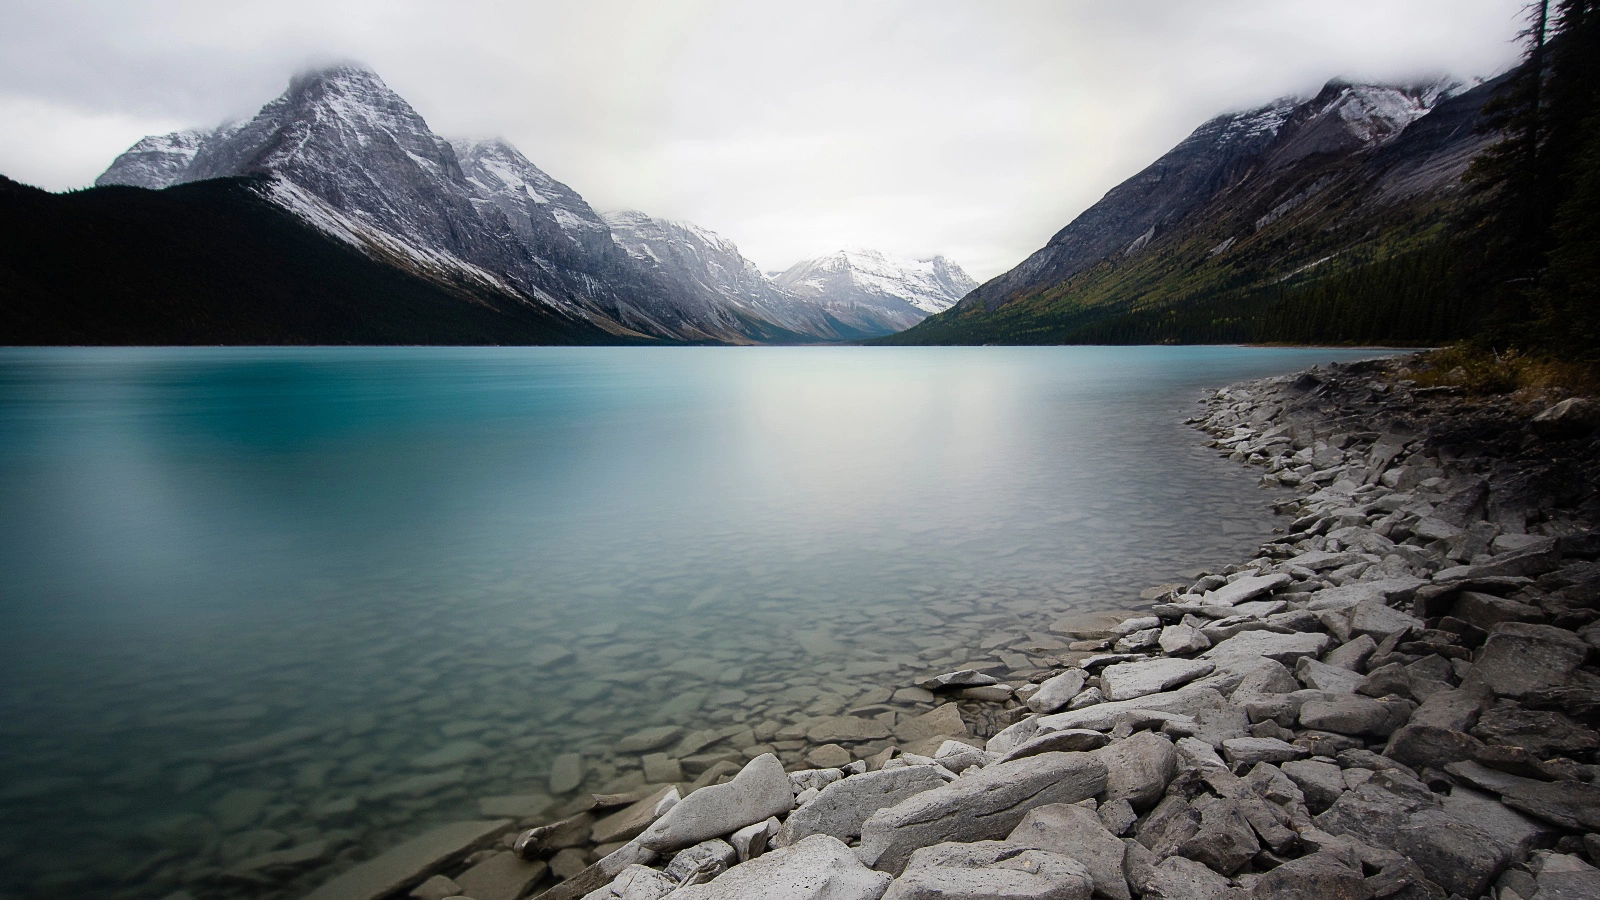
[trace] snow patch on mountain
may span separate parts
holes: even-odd
[[[796,263],[775,279],[779,288],[814,303],[853,327],[888,332],[906,329],[927,316],[950,308],[977,284],[959,266],[942,256],[920,259],[907,259],[864,248],[851,248]]]

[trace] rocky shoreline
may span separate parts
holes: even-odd
[[[686,784],[677,758],[661,750],[692,738],[673,726],[644,730],[617,749],[641,755],[647,785],[567,804],[559,821],[529,829],[513,818],[446,824],[347,871],[308,895],[310,900],[587,898],[624,900],[1022,898],[1482,898],[1505,900],[1600,897],[1600,766],[1600,668],[1590,663],[1600,645],[1600,448],[1594,404],[1471,398],[1448,388],[1418,389],[1403,358],[1329,367],[1218,390],[1193,423],[1234,460],[1264,467],[1263,482],[1294,490],[1278,507],[1293,523],[1249,561],[1144,593],[1149,610],[1058,620],[1054,669],[970,668],[933,675],[895,696],[933,707],[919,715],[870,706],[757,735],[742,766],[723,759]],[[804,769],[789,772],[773,748],[793,763],[796,742],[805,741]]]

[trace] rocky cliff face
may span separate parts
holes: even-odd
[[[613,239],[639,264],[676,287],[683,295],[706,298],[708,303],[771,323],[793,334],[795,339],[842,339],[867,336],[878,332],[859,332],[833,318],[820,305],[792,295],[776,285],[728,239],[690,223],[653,218],[639,211],[622,211],[603,214]]]
[[[792,294],[820,306],[837,319],[865,332],[888,334],[910,328],[931,314],[948,309],[977,284],[957,265],[942,256],[919,260],[896,257],[872,250],[850,249],[799,262],[776,277],[775,284]]]
[[[797,297],[772,284],[728,242],[693,226],[662,222],[637,214],[620,214],[609,224],[577,192],[546,174],[505,141],[451,142],[435,134],[420,115],[374,73],[358,66],[344,65],[304,74],[248,122],[145,138],[117,159],[96,183],[159,189],[188,182],[235,176],[262,176],[266,197],[376,258],[437,280],[499,290],[620,335],[741,343],[776,340],[832,340],[880,334],[918,321],[936,298],[921,284],[907,281],[905,297],[883,296],[879,302],[906,311],[887,319],[863,314],[841,322],[810,295]]]

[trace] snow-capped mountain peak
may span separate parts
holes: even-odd
[[[795,295],[820,304],[833,315],[861,328],[870,322],[896,331],[910,326],[928,315],[948,309],[977,284],[958,266],[942,256],[911,260],[864,248],[850,248],[796,263],[775,279],[778,286]]]
[[[574,190],[544,172],[504,139],[449,142],[433,132],[419,113],[364,65],[340,64],[302,73],[248,121],[211,131],[197,130],[145,138],[117,159],[98,182],[156,188],[205,179],[246,176],[258,179],[257,192],[332,236],[390,262],[446,282],[482,284],[593,322],[613,333],[696,340],[752,341],[853,338],[900,329],[953,302],[971,281],[947,260],[895,261],[869,251],[852,252],[846,281],[859,296],[844,305],[866,311],[874,304],[894,310],[892,317],[863,313],[859,327],[828,314],[836,295],[821,290],[825,303],[781,290],[729,241],[697,226],[625,212],[605,220]]]
[[[1369,144],[1384,143],[1396,136],[1412,122],[1424,115],[1441,99],[1448,96],[1456,82],[1435,82],[1427,85],[1401,86],[1344,83],[1337,80],[1329,83],[1317,100],[1323,102],[1317,116],[1334,116],[1354,135]]]

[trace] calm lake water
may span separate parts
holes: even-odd
[[[618,738],[654,724],[717,730],[725,740],[691,754],[684,777],[804,719],[877,704],[921,674],[973,660],[1001,660],[1015,669],[1049,664],[1049,623],[1067,612],[1128,607],[1142,588],[1243,558],[1276,524],[1255,474],[1200,447],[1202,435],[1182,425],[1203,389],[1371,352],[1224,348],[302,349],[0,349],[0,897],[287,896],[436,822],[478,815],[481,797],[518,794],[530,809],[543,805],[555,756],[582,753],[585,792],[642,784],[639,755],[616,752]],[[321,841],[325,852],[296,870],[242,871],[241,860]]]

